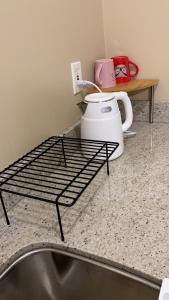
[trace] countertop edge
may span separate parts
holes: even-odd
[[[109,259],[93,254],[94,253],[85,252],[76,248],[69,247],[69,246],[51,243],[47,243],[41,242],[40,243],[36,243],[30,244],[20,249],[16,252],[5,262],[1,264],[0,269],[0,278],[6,270],[20,257],[28,252],[32,250],[36,250],[40,249],[47,248],[62,250],[69,253],[81,256],[90,260],[91,259],[97,262],[105,264],[111,267],[114,267],[120,270],[129,272],[133,275],[135,275],[147,280],[148,280],[156,284],[161,284],[161,279],[158,278],[150,275],[146,273],[140,271],[134,268],[132,268]]]

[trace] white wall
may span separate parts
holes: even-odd
[[[76,60],[81,60],[84,78],[93,79],[93,63],[96,59],[105,55],[103,31],[102,8],[101,0],[86,0],[85,2],[81,0],[13,0],[2,0],[0,3],[0,35],[1,39],[0,52],[0,170],[23,154],[47,137],[56,134],[65,128],[75,123],[79,117],[79,113],[76,103],[80,98],[73,96],[70,68],[70,62]]]
[[[138,0],[118,1],[112,0],[103,0],[104,31],[105,35],[106,56],[110,57],[114,55],[127,55],[136,62],[137,62],[140,67],[139,78],[160,78],[160,84],[156,91],[156,101],[169,101],[169,74],[168,70],[169,66],[169,19],[168,15],[169,9],[169,0],[158,1],[148,0]]]

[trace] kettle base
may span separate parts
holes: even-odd
[[[118,112],[115,117],[110,119],[104,120],[95,120],[86,118],[82,115],[81,122],[81,138],[84,139],[98,140],[102,141],[115,142],[119,143],[118,147],[108,160],[113,160],[121,156],[124,150],[124,145],[122,129],[120,114]]]
[[[109,159],[110,161],[113,160],[114,160],[122,155],[124,151],[124,145],[120,144],[119,145],[115,152],[111,155]]]

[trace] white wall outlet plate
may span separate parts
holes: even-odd
[[[81,64],[81,62],[80,61],[76,62],[71,63],[71,69],[72,77],[73,89],[73,93],[76,94],[80,92],[81,91],[81,87],[77,85],[77,81],[80,80],[82,80]]]

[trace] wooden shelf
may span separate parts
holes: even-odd
[[[123,91],[128,93],[133,92],[137,92],[145,89],[150,88],[157,85],[159,82],[159,80],[157,79],[135,79],[137,80],[132,80],[126,83],[120,84],[115,85],[114,87],[106,88],[102,89],[103,92],[116,92]],[[97,89],[93,88],[88,90],[88,93],[92,93],[97,92]]]
[[[101,89],[103,93],[104,92],[119,92],[121,91],[126,92],[130,94],[136,94],[146,89],[150,89],[151,92],[150,97],[151,98],[147,100],[150,102],[149,109],[149,122],[152,123],[153,123],[154,104],[154,88],[159,82],[159,80],[157,79],[135,79],[125,83],[121,84],[117,84],[114,86],[109,88],[105,88]],[[98,90],[94,88],[90,89],[89,88],[87,94],[98,92]]]

